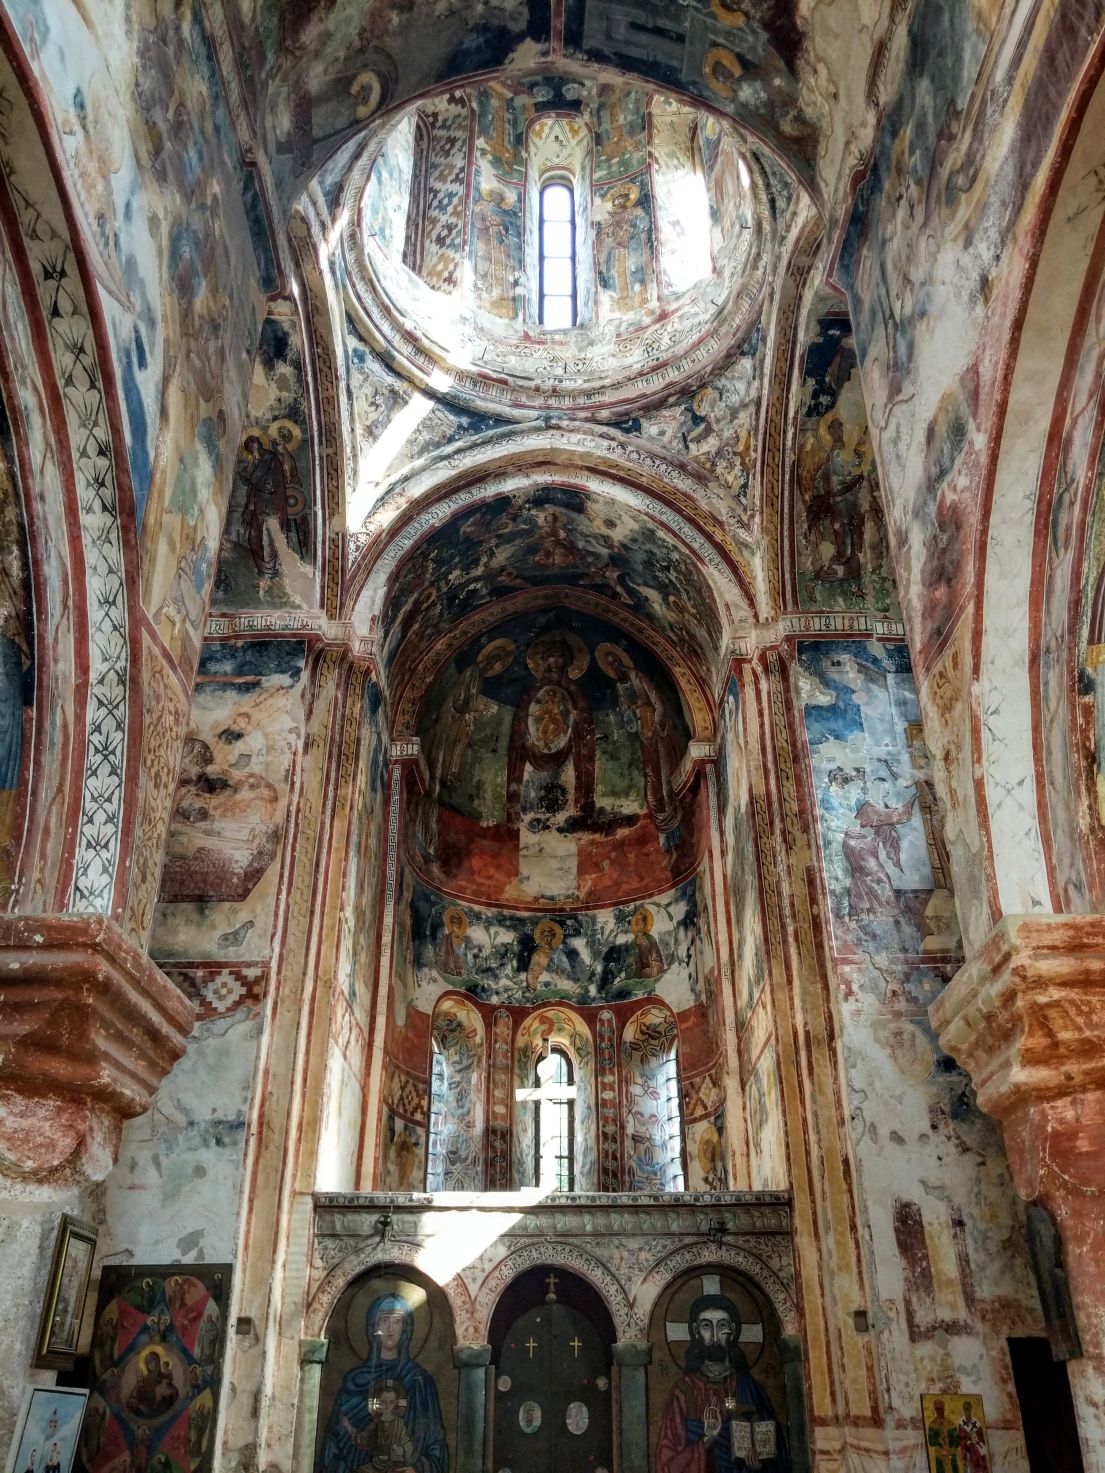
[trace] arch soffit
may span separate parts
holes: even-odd
[[[595,615],[622,629],[651,651],[667,670],[683,700],[693,741],[712,742],[716,734],[716,702],[705,679],[686,657],[645,619],[615,606],[610,600],[583,590],[555,585],[514,594],[476,610],[455,624],[406,674],[400,670],[393,710],[392,741],[402,742],[416,736],[422,703],[437,674],[449,660],[479,634],[516,615],[551,607],[566,607]]]
[[[323,1338],[331,1315],[341,1296],[357,1277],[371,1269],[391,1266],[415,1268],[441,1288],[449,1305],[457,1343],[478,1343],[480,1339],[475,1307],[468,1289],[457,1273],[442,1281],[421,1266],[425,1248],[417,1244],[392,1240],[385,1243],[377,1241],[362,1245],[342,1259],[330,1270],[311,1298],[304,1315],[304,1336],[310,1338]]]
[[[511,1282],[521,1273],[536,1266],[560,1266],[581,1276],[596,1290],[609,1311],[620,1339],[643,1338],[643,1329],[636,1316],[628,1294],[612,1270],[593,1254],[571,1243],[543,1239],[512,1251],[496,1264],[483,1279],[474,1294],[473,1306],[482,1339],[486,1343],[496,1305]]]
[[[632,1308],[635,1319],[646,1329],[659,1296],[671,1282],[692,1269],[720,1265],[728,1267],[754,1281],[768,1297],[779,1318],[781,1333],[794,1336],[800,1333],[798,1310],[792,1293],[774,1269],[752,1252],[735,1244],[716,1245],[706,1241],[675,1249],[655,1262],[641,1281],[633,1297]]]
[[[717,484],[715,494],[707,494],[709,478],[693,471],[677,457],[627,436],[594,433],[570,423],[498,431],[437,452],[393,480],[354,536],[361,548],[353,558],[347,585],[347,616],[364,628],[393,573],[425,537],[457,515],[499,495],[525,493],[550,482],[574,484],[591,494],[613,498],[641,512],[697,558],[723,612],[753,617],[757,609],[756,578],[736,539],[748,550],[754,542],[744,521],[713,515],[708,507],[728,508],[727,493]]]

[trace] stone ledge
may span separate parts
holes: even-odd
[[[1105,916],[1034,915],[1004,917],[971,961],[963,966],[929,1010],[941,1047],[969,1071],[975,1086],[981,1109],[1001,1120],[1030,1102],[1052,1100],[1105,1087],[1105,1050],[1101,1045],[1100,1020],[1105,1009]]]
[[[106,916],[18,915],[0,917],[0,1171],[12,1182],[43,1183],[55,1177],[59,1186],[101,1179],[113,1162],[123,1121],[147,1110],[159,1085],[183,1052],[196,1015],[192,1003]]]

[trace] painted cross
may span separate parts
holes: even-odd
[[[532,1359],[534,1350],[537,1348],[537,1343],[531,1335],[530,1339],[525,1342],[525,1346],[529,1353],[529,1358]]]
[[[582,1347],[582,1343],[577,1336],[568,1342],[573,1350],[573,1357],[578,1358],[579,1351]]]
[[[556,1286],[558,1282],[558,1277],[551,1270],[546,1280],[548,1292],[550,1298],[556,1298]]]

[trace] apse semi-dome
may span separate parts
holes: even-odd
[[[372,136],[349,180],[343,239],[351,316],[369,341],[415,381],[470,407],[518,417],[542,411],[583,412],[618,417],[705,377],[753,328],[759,316],[771,245],[770,214],[761,173],[734,125],[663,91],[590,76],[541,75],[482,84],[423,99]]]

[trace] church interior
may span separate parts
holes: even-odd
[[[0,0],[0,1283],[0,1447],[9,1473],[1105,1473],[1105,264],[1105,0]]]

